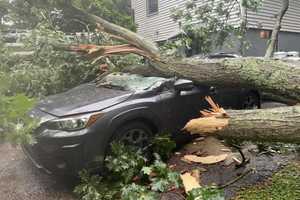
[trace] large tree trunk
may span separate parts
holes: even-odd
[[[296,106],[292,107],[285,107],[279,108],[258,110],[244,111],[226,111],[230,117],[228,124],[226,128],[216,133],[219,136],[225,138],[231,138],[245,140],[249,140],[277,142],[300,143],[300,106]]]
[[[216,135],[222,138],[242,140],[262,141],[296,143],[300,144],[300,106],[287,107],[258,110],[242,110],[236,111],[232,110],[226,111],[214,104],[212,100],[208,97],[208,101],[213,108],[209,111],[202,111],[202,117],[197,119],[192,120],[186,125],[184,129],[192,134],[212,135]]]
[[[287,11],[289,7],[289,0],[282,0],[282,7],[277,16],[276,19],[275,25],[273,30],[271,38],[266,51],[265,57],[268,58],[272,57],[274,53],[277,41],[278,41],[278,35],[281,28],[281,26],[282,20]]]
[[[269,93],[279,96],[282,96],[292,101],[299,102],[300,100],[300,63],[287,63],[280,61],[268,60],[257,58],[240,58],[238,59],[230,59],[207,61],[199,60],[170,61],[166,64],[155,64],[156,68],[166,74],[190,79],[201,84],[208,85],[234,87],[243,87],[256,89],[262,92]]]

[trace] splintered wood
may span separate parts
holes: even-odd
[[[223,129],[228,126],[229,122],[229,117],[225,110],[215,103],[214,102],[211,97],[205,97],[206,101],[210,104],[211,108],[210,110],[205,110],[200,112],[202,115],[202,117],[197,119],[190,120],[182,130],[187,131],[192,134],[203,134],[203,135],[207,134],[211,134]]]
[[[105,46],[100,46],[94,45],[88,44],[90,45],[83,44],[79,44],[81,45],[76,45],[70,46],[70,50],[73,51],[85,54],[89,56],[90,58],[107,57],[105,56],[119,55],[128,54],[132,53],[147,57],[149,57],[149,55],[144,51],[132,45],[128,44],[123,45]]]

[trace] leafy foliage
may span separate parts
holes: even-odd
[[[81,22],[70,19],[65,18],[61,11],[57,5],[63,1],[43,0],[16,0],[12,1],[8,0],[3,0],[0,5],[3,11],[2,12],[14,22],[14,26],[19,28],[32,29],[36,27],[40,21],[40,13],[43,12],[44,14],[52,24],[57,25],[65,32],[80,32],[84,30],[88,31],[88,25]],[[88,12],[99,16],[109,21],[122,26],[129,29],[134,30],[136,29],[131,13],[130,0],[72,0],[71,3],[84,10]],[[65,0],[63,3],[67,3]]]
[[[109,21],[129,29],[135,31],[136,27],[133,20],[130,5],[130,0],[74,0],[74,3],[78,5],[82,8]]]
[[[5,71],[10,75],[13,82],[11,91],[22,92],[30,96],[43,96],[58,93],[83,83],[93,80],[101,70],[98,68],[102,64],[107,64],[108,59],[110,67],[122,68],[122,67],[140,62],[141,58],[133,55],[125,56],[115,56],[111,58],[105,58],[101,59],[96,62],[92,62],[86,57],[57,49],[56,44],[76,44],[80,43],[87,44],[107,45],[120,43],[113,40],[106,34],[102,34],[93,32],[86,27],[83,27],[84,32],[77,36],[64,33],[66,27],[58,26],[57,19],[64,16],[57,10],[50,6],[53,4],[49,3],[49,9],[41,8],[37,4],[31,7],[29,15],[35,16],[35,25],[28,35],[26,39],[22,41],[25,45],[25,51],[20,53],[31,51],[32,55],[19,57],[14,50],[9,50],[5,48],[0,50],[6,53],[0,54],[1,63],[0,68]],[[78,6],[84,9],[94,9],[94,12],[101,13],[101,9],[110,10],[113,5],[111,1],[74,1],[74,4],[78,4]],[[117,13],[125,15],[127,11],[123,10]],[[19,14],[20,9],[13,10]],[[103,12],[102,15],[109,15],[107,12]],[[126,1],[124,1],[122,6],[126,6]],[[127,17],[119,17],[125,20]],[[95,4],[100,5],[99,9]],[[122,5],[118,5],[120,10]],[[79,27],[77,21],[76,27]],[[116,24],[119,20],[114,21]],[[16,3],[22,0],[17,0]],[[116,17],[116,14],[111,15]],[[16,18],[20,17],[18,14]],[[113,12],[117,12],[115,9]]]
[[[135,199],[144,200],[155,200],[159,199],[159,197],[158,193],[151,191],[145,186],[139,185],[135,183],[131,183],[133,184],[128,185],[123,188],[122,189],[122,199],[125,200],[137,200]]]
[[[125,184],[128,184],[134,177],[134,176],[138,174],[140,170],[146,163],[146,158],[142,157],[142,152],[138,151],[137,151],[129,146],[126,146],[122,144],[114,143],[111,146],[111,150],[113,154],[107,157],[106,160],[107,164],[106,165],[110,171],[114,173],[114,175],[121,178]]]
[[[80,31],[84,30],[83,37],[77,37],[66,34],[64,31],[73,31],[72,27],[65,27],[61,22],[71,23],[64,21],[59,21],[63,14],[54,7],[56,1],[20,0],[11,1],[5,0],[0,2],[3,15],[7,15],[14,23],[13,28],[23,28],[30,29],[25,39],[20,41],[21,49],[9,48],[5,44],[0,41],[0,70],[1,80],[0,105],[1,105],[0,112],[1,117],[0,122],[0,131],[2,139],[9,139],[17,143],[26,142],[33,142],[30,134],[34,128],[38,123],[33,121],[26,113],[33,105],[35,101],[34,99],[61,92],[78,85],[95,79],[100,70],[99,65],[107,63],[107,59],[103,59],[93,63],[89,60],[79,55],[68,52],[58,50],[54,44],[94,43],[95,44],[109,44],[113,42],[108,35],[94,33],[89,31],[87,26],[79,26],[77,21],[76,28],[81,27]],[[114,5],[112,1],[101,0],[93,1],[78,1],[74,0],[73,3],[82,8],[102,15],[106,19],[111,20],[116,23],[121,22],[129,25],[131,29],[135,29],[127,5],[128,1],[124,0],[114,1],[115,3],[119,2],[119,5]],[[111,64],[119,68],[137,62],[141,59],[131,55],[125,58],[118,56],[109,59]],[[116,10],[108,12],[111,8]]]
[[[159,192],[165,192],[173,186],[177,188],[181,186],[181,180],[179,174],[170,170],[165,163],[161,162],[159,155],[156,155],[156,160],[150,165],[146,158],[143,155],[141,151],[136,151],[136,149],[125,146],[123,144],[113,143],[111,150],[111,155],[106,158],[106,165],[108,169],[109,176],[102,177],[95,175],[91,176],[84,170],[80,175],[82,180],[80,185],[75,188],[75,193],[85,200],[100,199],[118,199],[127,200],[146,199],[144,200],[158,199],[159,195]]]
[[[156,153],[154,153],[155,159],[153,163],[149,163],[142,155],[142,152],[119,143],[113,143],[111,150],[112,152],[110,156],[106,158],[106,162],[108,170],[105,174],[110,174],[107,176],[91,175],[85,170],[80,173],[81,180],[81,184],[76,187],[74,191],[77,194],[84,200],[99,200],[97,199],[106,200],[112,199],[131,200],[154,200],[159,199],[160,193],[169,191],[169,190],[182,187],[182,181],[180,177],[180,174],[169,169],[166,163],[162,162],[160,156]],[[187,200],[196,200],[200,199],[207,200],[223,200],[224,196],[223,191],[213,187],[202,187],[204,188],[195,189],[188,193]]]
[[[11,96],[6,95],[7,89],[8,80],[3,73],[0,73],[1,86],[0,89],[0,139],[2,140],[9,141],[15,144],[28,143],[33,143],[33,138],[31,137],[31,133],[34,128],[36,128],[37,122],[31,119],[27,114],[28,110],[34,105],[35,101],[29,98],[22,94],[18,94]]]
[[[82,200],[107,200],[116,199],[121,188],[121,184],[120,182],[108,181],[104,181],[102,176],[96,175],[92,175],[92,176],[88,173],[89,172],[85,170],[81,172],[80,171],[81,184],[77,186],[76,187],[74,191],[75,193],[79,195]]]
[[[159,155],[155,154],[156,159],[153,164],[148,167],[143,167],[142,169],[143,173],[149,176],[151,183],[150,185],[152,190],[155,191],[160,192],[164,192],[168,190],[170,186],[174,185],[177,188],[181,187],[182,183],[181,182],[180,176],[178,173],[171,171],[168,167],[166,163],[162,162]]]

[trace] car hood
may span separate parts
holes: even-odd
[[[111,89],[102,87],[98,87],[93,83],[87,83],[89,84],[84,84],[70,90],[66,92],[50,96],[39,102],[36,108],[42,111],[58,117],[80,114],[97,111],[100,111],[104,109],[112,106],[122,102],[126,100],[131,96],[133,92],[129,91],[124,91],[115,89]]]

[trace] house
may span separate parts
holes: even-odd
[[[141,35],[148,39],[156,42],[165,41],[179,34],[180,32],[179,25],[170,17],[172,8],[180,8],[184,9],[186,0],[131,0],[132,6],[134,13],[135,21],[138,27],[137,32]],[[246,35],[248,40],[251,44],[251,46],[246,53],[247,56],[263,56],[265,52],[267,43],[274,25],[277,14],[281,7],[282,0],[263,0],[262,5],[257,12],[247,11],[248,30]],[[300,0],[290,0],[290,7],[282,22],[282,28],[280,33],[277,48],[278,51],[300,51]],[[234,25],[238,25],[240,22],[239,9],[237,6],[232,13],[229,20]],[[223,51],[238,52],[238,44],[236,47],[229,49],[225,47],[221,50]],[[197,4],[201,4],[204,0],[197,0]]]

